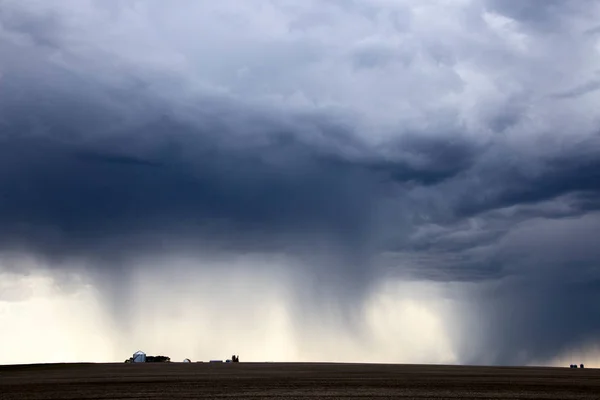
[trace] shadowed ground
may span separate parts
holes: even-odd
[[[6,366],[0,366],[0,399],[102,399],[213,398],[218,397],[266,399],[329,398],[378,398],[541,399],[600,399],[600,370],[595,369],[479,367],[412,365],[285,363],[241,363],[237,364],[179,363],[161,364],[61,364]]]

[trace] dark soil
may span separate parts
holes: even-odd
[[[242,363],[221,364],[198,363],[116,364],[63,364],[0,366],[0,399],[160,399],[237,398],[266,399],[336,398],[499,399],[600,399],[600,369],[479,367],[410,365],[283,363]]]

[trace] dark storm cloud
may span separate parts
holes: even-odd
[[[303,260],[310,280],[314,280],[312,296],[339,296],[347,306],[359,301],[376,276],[369,266],[381,197],[390,183],[426,185],[444,181],[469,166],[473,151],[468,143],[446,143],[442,140],[405,139],[395,158],[383,161],[363,147],[352,132],[318,117],[300,117],[299,125],[278,123],[267,115],[251,119],[262,125],[249,128],[260,133],[259,137],[243,137],[247,127],[235,121],[234,111],[219,110],[214,117],[187,122],[165,115],[121,127],[117,95],[110,109],[99,101],[93,105],[68,91],[60,96],[29,91],[29,104],[5,108],[13,111],[0,116],[5,121],[0,149],[0,243],[2,250],[37,255],[62,268],[72,260],[83,260],[105,293],[114,313],[127,322],[126,292],[131,280],[127,264],[139,254],[149,255],[175,252],[201,255],[259,253],[270,252],[291,254]],[[309,125],[328,138],[318,143],[302,138],[303,128]],[[123,94],[123,99],[135,99],[135,94]]]
[[[476,159],[476,152],[481,149],[477,145],[464,140],[450,139],[444,136],[435,138],[422,138],[417,135],[413,136],[407,134],[406,139],[397,144],[393,143],[387,144],[388,150],[396,154],[397,161],[376,160],[371,164],[371,168],[381,171],[397,182],[414,182],[427,185],[439,183],[451,178],[471,167]]]
[[[412,279],[473,283],[458,343],[460,362],[516,363],[550,359],[562,351],[593,339],[600,327],[592,319],[600,300],[596,265],[600,257],[591,239],[599,234],[600,158],[594,74],[600,67],[593,35],[584,34],[597,24],[590,2],[556,1],[490,1],[444,6],[430,2],[398,6],[360,2],[327,2],[323,9],[310,2],[245,8],[237,3],[189,3],[185,12],[151,1],[144,3],[76,2],[44,9],[41,4],[9,1],[0,13],[0,251],[40,255],[57,264],[72,258],[85,260],[116,299],[128,285],[129,257],[174,252],[197,254],[283,253],[299,257],[313,287],[304,287],[357,306],[370,284],[387,276],[385,272]],[[484,11],[501,15],[506,19],[484,16]]]
[[[57,94],[30,89],[19,105],[18,87],[18,75],[6,74],[9,84],[5,88],[1,157],[1,204],[2,244],[5,249],[20,248],[54,258],[72,257],[97,258],[127,256],[141,252],[164,251],[155,240],[176,239],[199,251],[271,251],[304,252],[324,241],[344,252],[354,253],[368,246],[373,210],[377,208],[383,192],[390,183],[429,185],[448,179],[469,167],[473,159],[473,147],[469,143],[451,142],[438,138],[428,140],[416,137],[404,139],[392,158],[384,160],[364,147],[352,132],[318,117],[303,118],[298,126],[279,123],[267,116],[252,119],[261,126],[236,125],[235,111],[221,110],[213,117],[185,123],[166,115],[123,126],[118,96],[113,96],[112,109],[82,96],[72,89]],[[329,139],[316,144],[302,137],[302,129],[311,126]],[[243,132],[249,129],[260,132],[259,136],[244,139]],[[131,93],[120,96],[131,101],[138,96]],[[88,96],[97,88],[88,84]],[[342,152],[343,147],[352,147],[352,151]],[[98,93],[95,97],[101,99],[108,95]]]
[[[495,249],[500,239],[511,232],[513,228],[532,221],[557,221],[591,215],[598,210],[600,194],[599,138],[593,134],[588,140],[559,152],[525,160],[518,158],[503,146],[495,146],[481,153],[478,162],[431,189],[424,198],[418,197],[427,206],[431,206],[429,217],[424,219],[411,239],[395,250],[407,250],[427,253],[425,257],[435,262],[443,262],[445,255],[449,256],[448,260],[458,279],[471,279],[467,269],[478,277],[497,278],[497,265],[489,257],[488,251]],[[433,268],[447,280],[450,272],[439,268]],[[423,212],[428,209],[415,206],[416,210]]]
[[[458,200],[457,210],[464,215],[471,215],[492,209],[503,208],[519,204],[536,203],[570,193],[598,193],[600,189],[600,164],[598,160],[598,147],[600,143],[600,138],[594,137],[581,144],[557,154],[545,156],[529,165],[521,163],[512,156],[507,149],[494,156],[496,160],[487,164],[477,172],[487,179],[476,184],[470,183],[466,185],[466,190]]]

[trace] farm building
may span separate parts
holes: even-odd
[[[125,361],[127,363],[145,363],[166,362],[170,362],[170,358],[166,356],[147,356],[145,352],[140,351],[138,351],[134,353],[132,357]]]
[[[132,359],[130,360],[134,363],[146,362],[146,358],[147,358],[145,353],[141,351],[138,351],[134,353]]]

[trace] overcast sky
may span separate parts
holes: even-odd
[[[252,1],[66,0],[0,0],[0,275],[0,325],[0,340],[14,342],[14,352],[0,356],[0,362],[101,359],[122,360],[138,349],[184,357],[226,357],[235,351],[248,359],[431,362],[491,364],[576,363],[599,345],[600,319],[600,113],[600,3],[589,0],[256,0]],[[42,336],[35,322],[49,318],[56,326]]]

